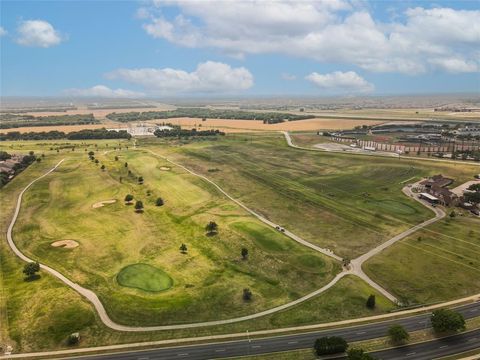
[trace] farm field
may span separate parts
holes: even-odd
[[[479,292],[480,288],[480,219],[471,217],[467,214],[453,218],[448,218],[419,231],[389,248],[365,263],[364,268],[369,275],[375,276],[378,282],[397,295],[406,303],[429,303],[464,297]]]
[[[470,179],[476,172],[476,168],[468,165],[458,165],[454,167],[448,164],[377,158],[373,162],[370,157],[304,151],[288,148],[282,134],[231,136],[212,142],[195,142],[175,147],[157,147],[158,151],[166,153],[180,162],[214,180],[248,206],[311,242],[330,249],[341,256],[352,258],[362,254],[396,234],[433,216],[431,212],[420,204],[407,198],[401,191],[404,182],[439,173],[454,177],[459,184]],[[145,146],[152,146],[159,141],[144,139]]]
[[[97,155],[106,170],[88,160],[86,154],[68,157],[54,173],[37,182],[24,196],[23,210],[14,231],[14,238],[19,248],[32,258],[38,259],[65,274],[73,280],[97,293],[112,319],[120,323],[140,325],[166,324],[215,320],[253,313],[291,301],[324,285],[340,270],[340,266],[329,259],[294,242],[256,220],[203,181],[148,154],[138,151],[119,152],[119,161],[114,161],[114,154]],[[144,213],[135,213],[132,205],[124,205],[123,198],[129,193],[145,204]],[[73,249],[52,247],[52,243],[60,240],[74,240],[80,245]],[[206,236],[205,226],[211,220],[220,225],[218,235]],[[165,286],[153,286],[147,280],[153,276],[165,277]],[[249,287],[253,294],[252,301],[242,301],[242,290]],[[249,249],[249,260],[241,260],[241,247]],[[155,201],[161,195],[166,205],[159,207],[155,206]],[[188,248],[187,254],[180,253],[179,247],[184,242]],[[137,184],[136,177],[142,175],[146,183]],[[94,206],[100,202],[114,201],[103,206]],[[126,271],[127,267],[136,265],[135,270]]]

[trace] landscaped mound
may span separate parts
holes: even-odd
[[[133,264],[125,267],[118,273],[117,278],[118,283],[122,286],[134,288],[150,292],[160,292],[168,289],[173,285],[173,281],[171,277],[163,271],[157,268],[147,264],[137,263],[139,264]]]

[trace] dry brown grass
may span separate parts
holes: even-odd
[[[4,133],[13,132],[17,131],[21,133],[32,132],[46,132],[55,130],[60,131],[67,133],[78,131],[84,129],[96,129],[110,126],[106,124],[91,124],[89,125],[73,125],[51,126],[35,126],[15,128],[4,129],[0,129],[0,133]]]

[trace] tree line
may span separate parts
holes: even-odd
[[[208,136],[225,135],[225,133],[218,130],[200,130],[194,129],[188,130],[179,128],[175,128],[171,130],[157,130],[153,133],[157,137],[181,137],[204,136]]]
[[[121,113],[114,112],[105,116],[111,120],[120,122],[143,121],[159,119],[164,119],[184,117],[197,118],[201,118],[204,122],[207,118],[218,119],[231,119],[254,120],[260,120],[270,124],[277,123],[314,118],[314,115],[298,115],[286,113],[270,112],[253,112],[234,110],[224,110],[200,108],[179,108],[175,110],[163,111],[129,112]]]
[[[117,131],[110,131],[104,128],[99,129],[86,129],[74,132],[66,133],[61,131],[35,132],[29,132],[21,133],[17,131],[9,132],[5,134],[0,134],[0,141],[15,140],[53,140],[62,139],[75,140],[98,139],[130,139],[131,135],[125,130]]]
[[[93,114],[84,114],[62,115],[40,116],[36,116],[24,114],[17,114],[8,113],[4,114],[0,114],[0,128],[6,129],[7,128],[13,128],[33,126],[43,126],[66,125],[75,125],[96,124],[100,122],[95,118]]]

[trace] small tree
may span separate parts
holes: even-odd
[[[243,247],[241,250],[241,255],[243,260],[246,260],[248,258],[248,254],[249,252],[247,248]]]
[[[139,184],[143,184],[144,180],[142,176],[139,176],[138,178],[138,182]]]
[[[23,270],[24,275],[25,273],[26,279],[27,280],[32,280],[36,278],[37,276],[37,274],[36,273],[40,271],[40,266],[38,262],[30,262],[26,264],[25,263]]]
[[[164,202],[162,198],[160,197],[158,198],[157,198],[155,203],[157,207],[158,206],[163,206],[164,204]]]
[[[135,211],[138,212],[143,212],[143,207],[144,209],[143,202],[139,200],[137,200],[135,204]]]
[[[127,204],[130,204],[134,198],[133,195],[129,194],[128,193],[125,197],[125,199],[124,199]]]
[[[78,344],[80,340],[80,336],[78,332],[70,334],[68,338],[67,339],[67,344],[70,346],[76,345]]]
[[[388,331],[388,336],[389,336],[392,343],[397,344],[402,344],[409,340],[409,334],[405,329],[403,326],[397,324],[392,326],[391,326]]]
[[[374,296],[373,294],[369,296],[366,302],[366,307],[370,309],[374,309],[375,307],[376,300],[375,298],[375,294]]]
[[[376,359],[367,353],[365,353],[363,349],[355,348],[351,348],[353,349],[349,349],[347,353],[347,359],[350,360],[374,360]]]
[[[128,167],[128,163],[126,161],[124,164],[125,169],[126,168]]]
[[[252,293],[249,288],[244,288],[243,291],[243,300],[246,301],[250,301],[252,298]]]
[[[345,352],[348,347],[348,344],[345,339],[335,336],[329,337],[323,337],[316,340],[314,344],[314,348],[317,355],[321,356],[322,355],[326,355]]]
[[[180,250],[182,254],[186,254],[188,249],[187,250],[187,246],[186,245],[182,243],[181,247],[180,245]]]
[[[115,161],[118,161],[119,160],[118,156],[116,156],[114,157]]]
[[[95,164],[98,164],[100,162],[98,161],[100,160],[96,159],[94,160]]]
[[[101,166],[101,170],[104,171],[105,169],[105,165],[102,164]]]
[[[449,216],[452,218],[455,218],[456,216],[456,214],[454,210],[451,211]]]
[[[90,157],[93,157],[95,153],[93,152],[95,151],[89,151],[88,154]]]
[[[206,229],[207,233],[211,235],[214,234],[218,232],[218,225],[213,221],[211,221],[206,225]]]
[[[435,332],[441,333],[448,332],[454,332],[461,331],[465,330],[465,321],[463,316],[459,313],[455,311],[447,309],[440,309],[434,311],[431,316],[431,323],[433,328]]]

